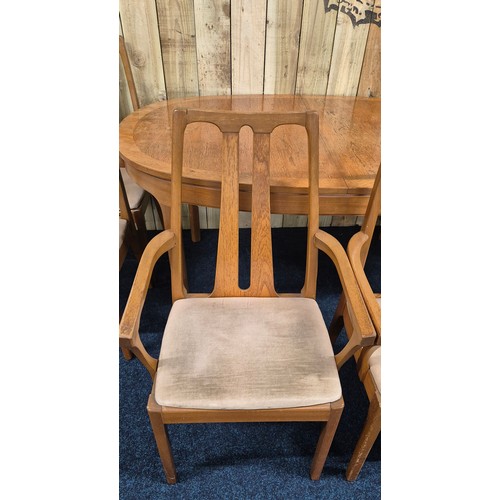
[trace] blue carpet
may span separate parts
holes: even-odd
[[[376,442],[357,480],[352,483],[345,481],[345,471],[367,414],[368,400],[356,373],[352,359],[340,371],[345,408],[320,481],[310,481],[309,468],[320,431],[320,423],[264,423],[182,424],[168,426],[179,482],[170,487],[166,482],[147,414],[146,405],[151,388],[151,378],[137,359],[127,362],[120,353],[119,369],[120,373],[120,498],[132,500],[170,498],[195,499],[315,499],[380,499],[381,481],[380,436]],[[276,288],[278,292],[295,292],[300,290],[304,277],[306,229],[302,228],[273,228],[273,248],[275,259]],[[158,357],[162,334],[171,304],[168,258],[164,256],[159,261],[154,272],[154,287],[149,290],[140,325],[141,337],[146,348],[153,356]],[[193,245],[186,230],[184,238],[190,292],[209,292],[213,284],[218,230],[202,230],[202,241]],[[317,299],[328,326],[338,301],[341,287],[333,264],[320,252]],[[375,292],[380,292],[380,233],[377,227],[366,266],[367,276]],[[137,266],[137,262],[130,253],[126,259],[120,272],[120,316],[123,311]],[[241,286],[248,284],[249,246],[250,231],[243,228],[240,232],[241,248],[240,254]],[[348,240],[360,227],[324,228],[346,247]],[[344,331],[334,347],[336,353],[346,341]]]

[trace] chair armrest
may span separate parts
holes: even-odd
[[[381,308],[371,287],[366,276],[361,258],[361,254],[366,243],[369,244],[369,236],[362,232],[357,232],[350,240],[348,244],[347,251],[348,257],[359,287],[377,334],[379,337],[381,334]]]
[[[353,334],[342,351],[335,356],[338,368],[339,368],[358,350],[363,346],[372,345],[376,337],[375,329],[371,321],[355,276],[346,253],[341,244],[332,236],[324,231],[320,230],[314,234],[314,245],[328,255],[336,267],[346,299],[347,310],[353,326]]]
[[[145,301],[154,266],[160,257],[176,245],[176,241],[175,234],[169,230],[165,230],[153,238],[148,244],[145,249],[139,264],[126,306],[120,324],[120,331],[119,336],[120,342],[120,346],[128,349],[133,352],[144,365],[153,378],[156,371],[157,364],[157,360],[149,355],[140,340],[139,331],[140,318]]]

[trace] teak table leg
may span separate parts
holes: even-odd
[[[191,238],[193,242],[199,242],[201,238],[200,232],[199,209],[198,205],[189,205],[189,218],[190,224]]]

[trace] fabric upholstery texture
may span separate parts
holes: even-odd
[[[121,247],[124,241],[125,234],[127,225],[128,224],[127,220],[123,219],[119,219],[119,247]]]
[[[211,409],[262,409],[306,406],[336,401],[341,397],[341,387],[333,351],[320,309],[314,300],[305,298],[191,298],[176,301],[172,306],[162,341],[155,386],[155,400],[162,406]]]
[[[381,347],[377,346],[373,351],[370,356],[368,362],[370,371],[373,377],[375,383],[379,392],[381,393]]]
[[[131,211],[138,208],[141,202],[145,192],[143,188],[142,188],[132,180],[127,171],[126,168],[121,167],[120,170],[124,184],[127,197]]]
[[[368,360],[370,370],[372,374],[375,383],[379,392],[381,393],[381,348],[382,347],[378,346],[373,347]],[[376,297],[377,302],[381,305],[381,297]]]

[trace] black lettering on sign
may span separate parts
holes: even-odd
[[[348,15],[351,20],[354,28],[358,25],[372,23],[380,27],[381,27],[381,10],[380,6],[375,6],[375,0],[324,0],[325,10],[325,14],[331,10],[335,10]]]

